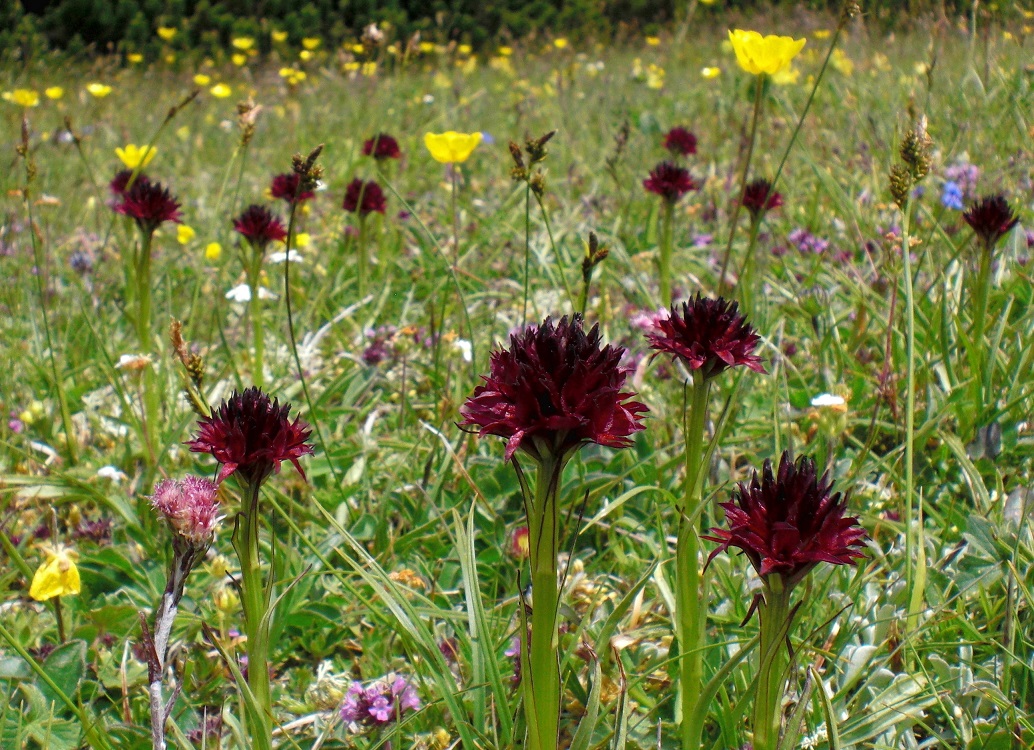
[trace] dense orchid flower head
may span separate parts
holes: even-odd
[[[697,153],[697,139],[695,135],[685,127],[672,127],[665,136],[663,147],[676,156],[685,156],[692,155]]]
[[[392,136],[386,133],[379,133],[364,142],[362,153],[366,156],[372,156],[375,160],[393,159],[397,159],[401,158],[401,151],[397,140]]]
[[[315,193],[310,190],[302,190],[299,194],[298,190],[300,176],[296,173],[290,172],[276,175],[273,179],[270,188],[270,193],[273,198],[285,200],[288,204],[295,203],[301,203],[314,197]]]
[[[650,173],[647,179],[643,181],[644,188],[648,191],[656,194],[673,204],[679,200],[687,193],[699,187],[693,179],[688,170],[672,162],[661,162]]]
[[[251,205],[242,212],[233,222],[234,229],[249,241],[254,248],[262,250],[272,241],[286,241],[287,233],[279,218],[262,205]]]
[[[219,519],[218,486],[210,480],[195,476],[189,475],[180,480],[168,479],[163,480],[156,485],[151,500],[152,507],[165,518],[174,535],[193,547],[206,549],[211,544]]]
[[[1011,207],[1002,194],[985,197],[971,205],[963,214],[963,218],[971,227],[987,249],[993,248],[996,243],[1018,223],[1019,219],[1014,213]]]
[[[365,687],[360,682],[353,682],[346,694],[340,709],[340,714],[343,722],[356,728],[387,725],[399,721],[406,712],[420,710],[421,703],[415,688],[401,675],[390,675]]]
[[[803,455],[795,463],[788,452],[783,453],[775,474],[770,460],[765,462],[760,475],[755,471],[750,482],[739,484],[730,501],[720,505],[725,511],[728,528],[712,528],[704,539],[720,543],[708,560],[731,547],[741,548],[763,581],[770,575],[780,575],[784,586],[792,587],[821,562],[853,565],[856,559],[865,558],[861,552],[866,534],[855,517],[845,517],[846,499],[840,492],[833,492],[828,474],[818,477],[815,461]]]
[[[745,189],[743,199],[743,207],[749,211],[754,223],[767,212],[783,205],[783,198],[781,194],[773,190],[770,182],[762,177],[748,184]]]
[[[290,461],[304,478],[305,474],[297,460],[302,456],[314,453],[313,446],[307,442],[311,429],[299,416],[292,423],[289,419],[290,404],[281,405],[254,385],[241,393],[234,391],[211,416],[199,419],[197,436],[187,444],[193,452],[210,453],[221,465],[216,482],[221,482],[235,472],[243,483],[253,488],[265,480],[271,473],[278,472],[283,461]]]
[[[625,349],[608,345],[602,347],[598,325],[585,333],[580,315],[555,322],[549,317],[540,326],[529,326],[521,333],[511,335],[509,348],[492,353],[489,373],[461,409],[461,426],[477,428],[479,434],[501,436],[507,440],[505,457],[508,462],[519,448],[538,462],[547,459],[561,461],[586,441],[617,448],[630,446],[630,436],[643,428],[640,417],[648,408],[633,399],[635,393],[621,391],[628,373],[619,365]]]
[[[738,311],[738,304],[719,297],[715,299],[704,298],[699,294],[679,306],[672,305],[669,316],[656,316],[652,331],[647,332],[651,347],[658,352],[664,352],[679,360],[691,371],[700,370],[705,378],[714,377],[730,367],[744,366],[758,373],[765,373],[761,358],[753,353],[759,341],[757,332]]]
[[[116,212],[133,218],[144,233],[151,234],[165,221],[181,223],[180,204],[172,195],[169,190],[158,182],[152,182],[146,179],[140,181],[139,177],[127,190],[120,194],[114,208]]]
[[[344,210],[354,213],[358,212],[361,216],[365,216],[372,212],[378,212],[384,215],[386,208],[386,199],[382,189],[375,180],[365,181],[359,178],[354,178],[347,187],[342,206]]]

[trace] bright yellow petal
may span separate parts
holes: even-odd
[[[29,593],[32,598],[38,601],[45,601],[56,596],[62,596],[80,593],[81,586],[80,577],[76,564],[73,559],[74,553],[64,549],[48,551],[46,560],[37,570],[33,578]]]

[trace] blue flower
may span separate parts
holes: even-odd
[[[963,198],[963,191],[959,184],[953,181],[946,181],[942,189],[941,202],[944,207],[949,209],[958,211],[964,209]]]

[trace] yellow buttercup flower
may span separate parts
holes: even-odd
[[[295,235],[295,241],[294,246],[297,248],[304,248],[310,245],[311,241],[311,237],[309,233],[302,232]]]
[[[232,95],[232,89],[227,85],[223,83],[219,83],[211,87],[210,93],[217,98],[226,98]]]
[[[112,90],[111,86],[97,82],[91,82],[86,87],[87,92],[96,98],[103,98],[109,95]]]
[[[469,44],[460,44],[457,49],[457,52],[461,55],[470,55],[472,52],[472,46]]]
[[[855,66],[853,61],[841,49],[837,48],[833,50],[831,63],[835,69],[845,76],[852,76]]]
[[[130,169],[144,168],[152,161],[156,154],[156,149],[154,146],[146,147],[139,147],[131,143],[122,148],[115,148],[116,154],[126,167]]]
[[[703,78],[710,80],[718,77],[721,73],[721,69],[718,67],[705,67],[701,69],[701,74]]]
[[[561,50],[567,48],[569,45],[569,41],[565,38],[561,37],[553,40],[554,47]]]
[[[39,95],[35,90],[27,89],[15,89],[14,91],[8,92],[4,92],[0,95],[3,99],[16,105],[27,108],[37,106],[39,102]]]
[[[177,35],[177,29],[170,27],[158,27],[156,31],[157,35],[163,40],[167,42],[172,40]]]
[[[177,226],[177,240],[180,245],[187,245],[196,235],[195,229],[185,224],[181,224]]]
[[[132,64],[138,64],[144,61],[144,56],[140,53],[129,53],[126,57],[127,61]]]
[[[193,76],[193,81],[195,85],[203,87],[208,86],[211,82],[211,77],[205,74],[200,73]]]
[[[302,45],[305,49],[310,51],[315,50],[320,46],[321,42],[320,38],[307,37],[302,39]]]
[[[739,64],[744,71],[756,75],[766,74],[773,75],[788,68],[794,57],[799,53],[806,43],[806,39],[795,40],[791,37],[771,35],[763,36],[755,31],[746,31],[738,29],[729,32],[729,38]]]
[[[80,575],[74,560],[78,557],[77,552],[61,545],[52,546],[48,545],[41,548],[46,558],[34,574],[29,593],[30,597],[37,601],[45,601],[55,597],[78,594],[81,588]]]
[[[482,140],[482,134],[478,132],[466,134],[453,131],[448,131],[438,134],[427,132],[424,137],[425,146],[435,160],[441,163],[462,163],[467,160]]]
[[[435,47],[434,43],[428,41],[424,41],[419,43],[419,47],[418,48],[420,53],[427,54],[431,53],[435,51]]]
[[[247,61],[247,55],[238,53],[236,53],[231,56],[231,60],[235,66],[244,66]]]
[[[218,260],[221,254],[222,250],[221,244],[217,242],[209,242],[205,248],[205,258],[210,261]]]
[[[304,49],[299,52],[299,58],[304,61],[307,61],[311,59],[313,55],[312,51]]]
[[[497,51],[498,55],[502,56],[507,57],[511,56],[513,51],[511,47],[507,46],[500,46]]]
[[[64,89],[59,86],[53,86],[45,89],[44,93],[48,99],[55,100],[61,99],[64,95]]]
[[[645,39],[647,46],[659,46],[661,41],[659,37],[653,36],[647,36]]]
[[[254,46],[254,39],[251,37],[239,37],[232,39],[231,43],[234,48],[242,51],[246,51],[250,49]]]
[[[287,41],[288,37],[288,32],[284,31],[273,31],[271,34],[272,41],[276,43],[282,43]]]

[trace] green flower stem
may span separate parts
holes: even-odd
[[[247,274],[250,294],[249,306],[253,343],[253,354],[252,379],[255,386],[262,388],[264,381],[264,326],[262,301],[260,297],[260,283],[263,254],[256,249],[252,249],[252,262]]]
[[[359,263],[358,286],[360,299],[364,298],[366,294],[367,284],[367,278],[369,271],[369,254],[367,244],[368,240],[367,231],[367,216],[360,212],[358,223],[358,257]],[[359,203],[361,206],[362,198],[360,195]]]
[[[674,202],[665,199],[662,204],[661,227],[661,232],[659,248],[659,282],[662,307],[669,308],[672,303],[671,276],[671,262],[672,256],[673,234]]]
[[[260,519],[258,513],[260,482],[254,486],[242,485],[246,507],[239,515],[234,544],[239,559],[241,599],[244,612],[247,641],[248,671],[248,684],[258,707],[258,714],[248,716],[249,732],[253,748],[257,750],[272,750],[272,707],[268,663],[268,620],[266,588],[259,556],[259,539]]]
[[[525,210],[525,242],[524,265],[524,280],[522,318],[522,326],[526,326],[527,322],[527,312],[529,293],[530,259],[530,203],[531,191],[530,182],[526,181]]]
[[[564,461],[556,456],[540,460],[537,471],[534,500],[528,509],[532,593],[533,599],[530,644],[527,644],[527,633],[522,633],[522,664],[524,703],[528,736],[527,750],[553,750],[557,749],[561,690],[558,656],[558,627],[557,623],[558,591],[557,553],[559,540],[557,498]]]
[[[764,275],[764,265],[758,262],[755,251],[760,228],[761,216],[758,220],[751,223],[749,238],[737,287],[739,300],[742,306],[742,312],[756,324],[761,324],[758,314],[760,307],[758,303],[759,297],[755,295],[755,289],[760,293],[762,279]]]
[[[767,575],[763,599],[758,608],[760,623],[760,659],[756,683],[753,723],[754,736],[753,743],[754,750],[778,750],[782,713],[782,705],[788,661],[788,653],[784,642],[789,631],[791,615],[790,606],[790,589],[785,587],[779,574]]]
[[[723,295],[728,288],[726,284],[726,274],[731,255],[732,247],[740,212],[742,208],[748,182],[749,171],[755,145],[758,125],[761,118],[763,103],[763,96],[765,85],[765,76],[763,74],[756,77],[754,82],[755,88],[755,96],[749,140],[741,175],[740,195],[734,207],[730,221],[729,234],[725,251],[723,257],[719,280],[719,296]]]
[[[142,229],[140,246],[135,266],[136,304],[136,328],[141,354],[148,357],[154,350],[152,335],[152,289],[151,268],[153,233]],[[156,434],[159,424],[160,399],[156,374],[154,367],[149,365],[143,372],[143,425],[145,448],[145,456],[148,466],[152,468],[157,465],[156,444]]]
[[[696,706],[703,687],[703,650],[706,628],[708,595],[706,581],[699,568],[699,537],[701,484],[700,479],[703,454],[703,441],[710,381],[698,370],[693,373],[692,396],[685,433],[685,480],[683,501],[679,508],[679,527],[676,551],[676,633],[680,658],[679,665],[682,717],[681,728],[683,750],[697,750],[701,745],[701,737],[708,706]]]
[[[983,386],[989,353],[985,340],[985,332],[987,311],[991,282],[992,248],[986,246],[981,249],[978,273],[973,292],[974,307],[973,320],[970,339],[975,356],[973,361],[971,409],[967,413],[973,415],[975,423],[968,432],[980,427],[983,423],[985,409],[987,405]],[[968,440],[968,433],[964,433],[964,438]]]
[[[902,212],[901,245],[905,304],[906,342],[906,385],[904,467],[905,479],[904,504],[906,579],[906,589],[908,593],[908,607],[906,625],[906,633],[911,634],[918,624],[918,615],[923,605],[923,593],[925,586],[925,554],[922,544],[917,544],[917,530],[914,523],[913,500],[915,493],[914,463],[915,423],[915,307],[910,249],[910,224],[912,201],[910,197]],[[919,498],[918,517],[921,526],[923,515],[923,502],[921,493]]]

